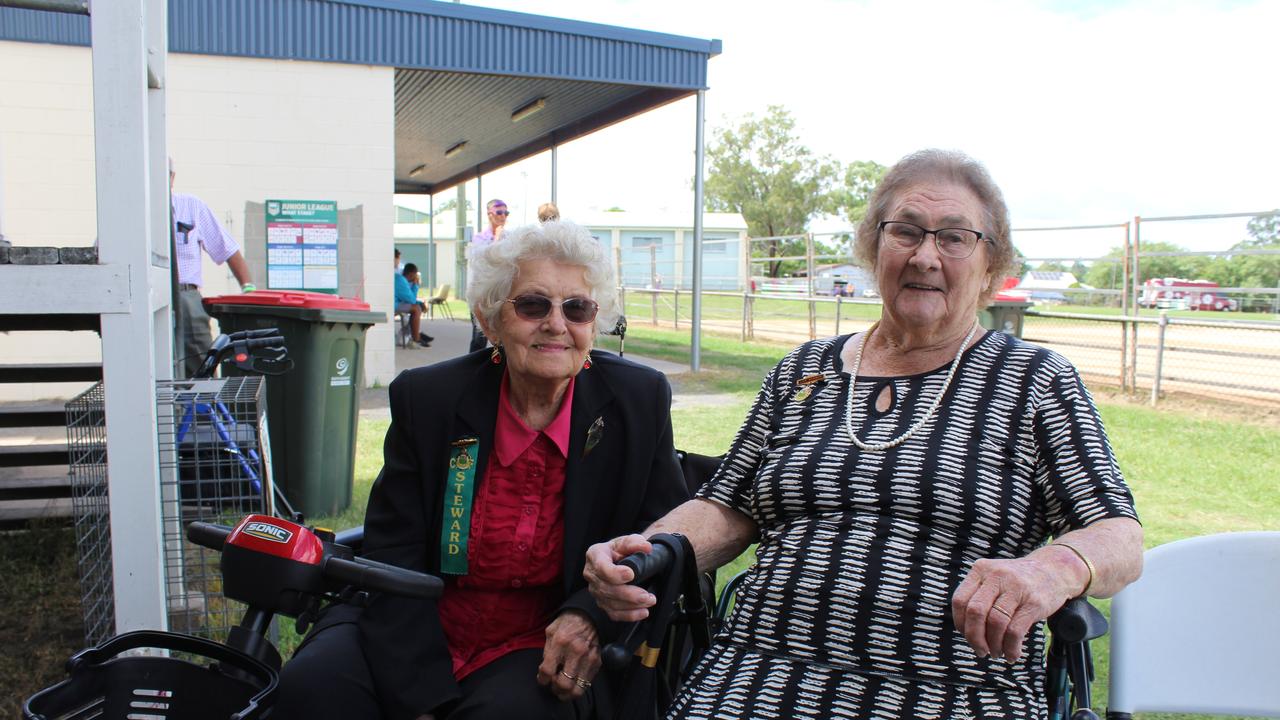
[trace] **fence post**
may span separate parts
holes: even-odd
[[[679,329],[678,317],[679,313],[679,289],[675,288],[673,291],[673,324],[675,329]]]
[[[754,297],[749,295],[748,294],[747,303],[747,336],[749,340],[754,340]]]
[[[841,315],[842,301],[842,295],[837,295],[836,298],[835,321],[835,330],[834,335],[839,336],[840,334]]]
[[[741,332],[741,341],[745,343],[748,338],[747,332],[748,322],[749,304],[750,300],[748,291],[744,290],[743,293],[742,309]]]
[[[620,285],[618,290],[619,294],[619,305],[622,317],[626,317],[626,289],[625,285]]]
[[[816,305],[813,299],[815,288],[815,258],[813,233],[805,233],[806,253],[807,294],[809,298],[808,305],[809,329],[809,340],[817,338],[816,325]]]
[[[655,288],[650,290],[651,300],[651,324],[656,327],[658,324],[658,319],[657,300],[658,292]]]
[[[1129,392],[1128,381],[1128,371],[1127,367],[1128,357],[1128,320],[1123,320],[1118,324],[1121,331],[1120,346],[1120,372],[1119,376],[1121,393],[1123,394]]]
[[[1150,403],[1153,408],[1157,405],[1160,390],[1162,375],[1162,363],[1165,344],[1166,329],[1168,324],[1168,315],[1167,311],[1161,311],[1160,314],[1158,328],[1158,339],[1157,343],[1153,383]]]

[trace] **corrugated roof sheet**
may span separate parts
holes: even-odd
[[[427,0],[169,0],[169,35],[171,52],[321,61],[687,89],[705,88],[707,59],[721,51],[719,42]],[[89,44],[88,17],[0,7],[0,39],[67,44]]]

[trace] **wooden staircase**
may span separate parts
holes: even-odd
[[[0,529],[21,526],[33,520],[48,518],[66,519],[72,516],[65,400],[39,400],[28,402],[0,402]],[[102,379],[101,363],[26,363],[0,362],[0,384],[91,383]],[[7,313],[0,307],[0,332],[21,331],[55,332],[99,330],[100,320],[98,314],[29,314]],[[9,253],[0,251],[0,260],[10,260]]]

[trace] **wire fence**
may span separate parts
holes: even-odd
[[[1154,317],[1114,314],[1068,313],[1029,309],[1023,318],[1022,338],[1056,351],[1071,360],[1090,384],[1109,386],[1132,392],[1150,393],[1154,404],[1162,393],[1170,392],[1280,406],[1280,322],[1247,322],[1206,320],[1172,317],[1166,311]],[[797,345],[810,339],[863,331],[880,318],[880,300],[810,295],[782,296],[761,293],[704,292],[702,298],[701,328],[707,333],[735,337],[743,341],[764,340]],[[623,305],[630,326],[647,325],[678,330],[691,329],[692,293],[675,289],[623,288]],[[988,328],[996,324],[987,312],[982,321]]]

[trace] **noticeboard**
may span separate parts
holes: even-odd
[[[337,294],[338,288],[338,243],[337,210],[336,201],[294,200],[267,200],[265,204],[267,239],[267,285],[269,289],[284,290],[294,289]]]

